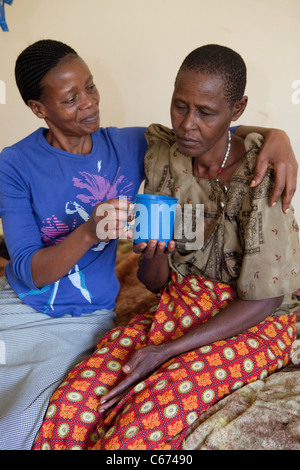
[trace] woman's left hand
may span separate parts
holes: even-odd
[[[270,129],[265,135],[265,142],[258,156],[257,163],[254,173],[254,182],[251,186],[256,186],[261,183],[267,169],[270,168],[274,170],[275,174],[275,185],[273,193],[270,200],[270,205],[274,206],[282,195],[282,209],[284,213],[289,209],[293,197],[297,187],[297,176],[298,164],[293,151],[289,138],[285,132],[277,129]]]
[[[105,412],[118,403],[123,396],[138,383],[147,378],[163,364],[169,359],[167,351],[167,347],[166,343],[161,345],[149,345],[137,350],[128,362],[123,366],[122,370],[126,374],[126,378],[117,385],[100,399],[100,404],[98,408],[98,412],[101,413]]]

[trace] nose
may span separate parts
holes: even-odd
[[[182,122],[182,127],[187,130],[192,130],[196,128],[196,123],[195,116],[193,110],[191,110],[186,113]]]
[[[82,92],[79,97],[78,107],[81,109],[86,109],[92,106],[92,99],[90,95],[86,92]]]

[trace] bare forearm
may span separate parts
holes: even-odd
[[[281,135],[288,139],[288,137],[286,133],[282,130],[277,129],[267,128],[259,126],[251,126],[243,125],[238,127],[237,128],[234,132],[234,134],[240,137],[245,138],[250,133],[255,132],[260,134],[266,137],[270,134],[274,133],[272,132],[283,134]]]
[[[161,289],[167,282],[169,277],[170,270],[168,264],[167,255],[160,258],[144,259],[143,265],[139,269],[137,275],[139,280],[147,287],[147,289],[157,294]]]
[[[186,352],[236,335],[254,326],[264,320],[267,316],[272,314],[280,305],[282,301],[282,297],[277,298],[257,301],[244,301],[240,299],[236,299],[217,315],[185,335],[171,342],[166,345],[167,353],[168,358],[174,357]]]
[[[32,276],[35,286],[39,288],[57,281],[67,274],[88,250],[95,244],[100,241],[107,241],[118,238],[123,231],[128,220],[131,203],[129,201],[115,198],[98,204],[95,208],[90,218],[67,236],[60,244],[38,250],[32,258],[31,267]]]
[[[31,269],[33,281],[36,287],[39,288],[57,281],[68,273],[79,260],[91,247],[96,242],[87,235],[85,228],[85,224],[83,224],[74,231],[65,239],[61,243],[38,250],[33,256],[31,264]]]

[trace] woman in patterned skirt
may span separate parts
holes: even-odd
[[[201,245],[195,247],[185,234],[167,244],[154,240],[136,245],[135,251],[142,254],[138,277],[152,291],[161,294],[157,311],[135,317],[127,326],[114,329],[101,340],[94,354],[77,366],[53,395],[43,425],[38,433],[34,449],[92,449],[96,450],[137,449],[157,450],[180,449],[189,426],[215,402],[243,385],[273,373],[289,362],[291,348],[295,335],[295,302],[291,294],[300,284],[300,256],[297,225],[292,210],[284,215],[279,204],[271,209],[268,201],[274,185],[274,175],[270,170],[259,187],[252,187],[253,172],[262,137],[256,133],[243,141],[229,132],[230,123],[237,120],[246,108],[247,98],[244,94],[246,79],[246,68],[243,60],[236,52],[221,46],[209,45],[197,49],[186,57],[177,76],[171,105],[172,131],[160,125],[151,125],[146,134],[148,145],[145,163],[146,179],[145,192],[176,196],[185,216],[184,205],[192,205],[192,227],[198,226],[196,204],[203,204],[204,237]]]

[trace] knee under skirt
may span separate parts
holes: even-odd
[[[36,434],[42,423],[50,397],[68,372],[92,352],[102,336],[114,326],[115,313],[110,310],[102,310],[76,317],[69,315],[59,318],[54,318],[38,312],[21,301],[10,287],[5,278],[0,278],[0,450],[24,450],[31,449]]]

